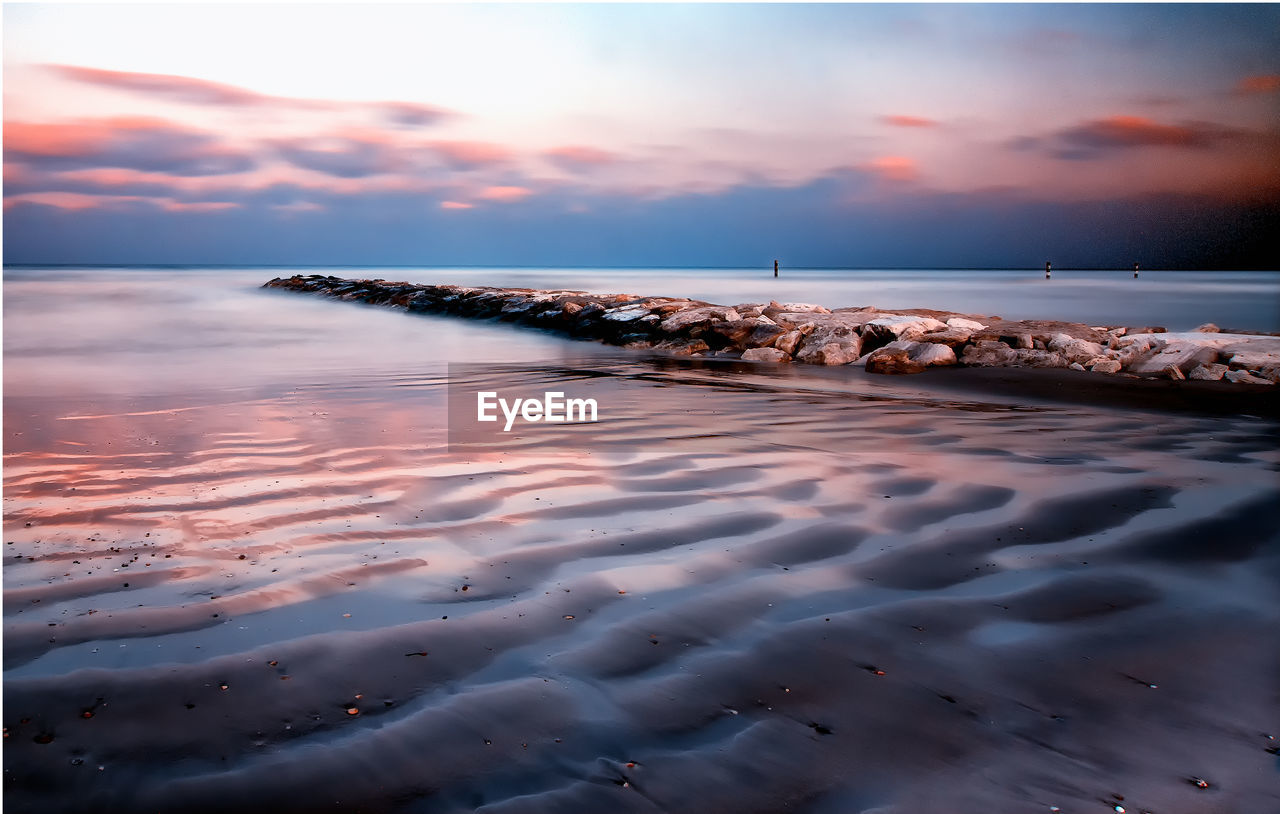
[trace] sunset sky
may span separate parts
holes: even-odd
[[[11,263],[116,263],[721,266],[746,265],[936,267],[1086,266],[1277,267],[1280,224],[1280,6],[1272,5],[387,5],[7,5],[4,9],[4,260]]]

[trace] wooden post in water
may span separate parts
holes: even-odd
[[[1139,276],[1139,263],[1135,262],[1133,265],[1133,276],[1136,280]]]
[[[1045,280],[1051,279],[1051,263],[1047,261],[1045,265]]]
[[[774,276],[776,279],[779,275],[779,267],[778,260],[775,259],[774,264]]]

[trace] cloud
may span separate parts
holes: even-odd
[[[548,161],[564,170],[571,172],[579,172],[590,168],[616,163],[620,157],[615,153],[589,146],[568,145],[547,150],[544,154]]]
[[[482,190],[476,197],[482,200],[501,202],[517,202],[533,194],[531,189],[518,186],[491,186]]]
[[[367,110],[379,115],[394,126],[415,127],[434,124],[452,115],[448,110],[421,103],[404,101],[350,102],[299,98],[266,94],[240,87],[187,76],[117,71],[70,65],[47,65],[48,69],[65,78],[102,87],[132,92],[186,104],[235,108],[267,107],[340,112]]]
[[[241,203],[226,201],[181,201],[166,197],[154,197],[134,195],[100,195],[72,192],[47,191],[5,196],[4,206],[6,210],[22,204],[32,204],[75,212],[89,210],[117,208],[135,204],[149,205],[166,212],[211,212],[239,208]]]
[[[1046,149],[1056,157],[1069,160],[1088,160],[1102,157],[1109,152],[1139,148],[1163,148],[1204,149],[1240,135],[1240,131],[1207,122],[1192,122],[1176,125],[1159,123],[1144,117],[1128,115],[1115,115],[1069,127],[1044,137],[1019,137],[1008,143],[1015,149]]]
[[[177,125],[161,119],[137,117],[117,117],[50,123],[6,122],[4,128],[4,148],[8,158],[16,157],[44,168],[76,169],[98,167],[122,168],[196,176],[236,173],[253,168],[257,163],[249,154],[220,143],[213,134]]]
[[[475,141],[434,141],[428,145],[451,169],[464,170],[476,169],[504,163],[511,158],[511,151],[498,144]]]
[[[938,126],[939,123],[935,120],[917,116],[900,114],[882,115],[881,121],[892,126],[910,128],[930,128]]]
[[[452,115],[443,109],[421,103],[388,101],[371,103],[367,106],[378,112],[393,125],[408,127],[420,127],[434,124]]]
[[[346,136],[333,136],[320,138],[280,139],[271,142],[279,156],[295,166],[342,178],[361,178],[395,171],[403,166],[404,161],[385,140]]]
[[[446,200],[439,203],[440,209],[449,210],[464,210],[471,209],[475,206],[469,203]]]
[[[1235,87],[1236,94],[1248,95],[1274,93],[1280,90],[1280,74],[1250,75],[1241,79]]]
[[[884,180],[900,182],[907,182],[916,180],[919,176],[918,165],[912,158],[900,156],[884,156],[875,159],[861,166],[860,168],[875,175]]]

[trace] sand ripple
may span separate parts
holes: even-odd
[[[607,455],[499,448],[450,455],[440,423],[444,395],[439,378],[389,377],[215,404],[121,402],[93,406],[8,399],[5,477],[5,799],[14,810],[52,812],[360,811],[615,812],[1094,811],[1122,803],[1132,811],[1230,812],[1280,809],[1275,714],[1280,677],[1280,519],[1274,424],[1255,419],[1002,404],[887,390],[853,395],[777,382],[687,376],[660,366],[628,372],[661,391],[630,419],[626,437],[659,441]]]

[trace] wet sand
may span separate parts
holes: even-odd
[[[1201,813],[1280,810],[1280,650],[1280,464],[1274,413],[1217,415],[1135,402],[1083,405],[1024,390],[972,392],[950,374],[890,382],[864,374],[751,376],[659,361],[616,367],[618,393],[647,388],[627,414],[626,436],[652,441],[625,452],[444,448],[442,378],[410,375],[208,398],[5,399],[5,801],[14,811],[723,812],[1088,812],[1112,810]],[[537,382],[581,373],[529,368]]]

